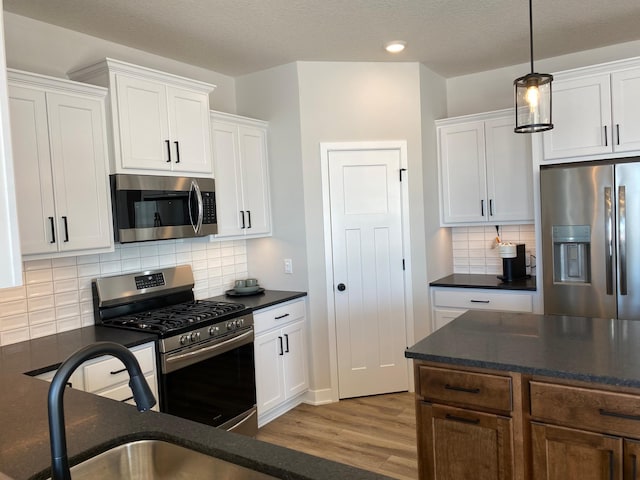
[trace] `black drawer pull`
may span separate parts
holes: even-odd
[[[246,212],[247,212],[248,220],[248,227],[246,228],[252,228],[251,219],[251,213],[248,209]]]
[[[279,356],[283,356],[284,354],[283,343],[283,339],[280,335],[278,338],[279,342]]]
[[[112,371],[109,373],[112,375],[116,375],[122,373],[126,371],[126,368],[123,368],[118,370]]]
[[[489,304],[490,302],[490,300],[477,300],[471,299],[470,302],[472,303],[476,303]]]
[[[64,242],[69,242],[69,238],[68,223],[67,216],[62,216],[61,218],[63,219],[65,231],[65,237]]]
[[[180,163],[180,159],[179,142],[177,141],[174,142],[176,149],[176,162],[174,163]]]
[[[279,316],[274,317],[274,319],[278,320],[286,317],[289,316],[289,313],[284,314]]]
[[[284,334],[284,336],[286,344],[285,353],[289,353],[290,352],[289,347],[289,338],[288,334]]]
[[[469,419],[449,414],[446,414],[445,417],[448,420],[471,424],[478,424],[480,423],[480,419]]]
[[[56,242],[55,236],[55,232],[54,217],[48,217],[50,221],[51,231],[52,236],[52,240],[49,242],[52,244]]]
[[[131,396],[122,400],[120,401],[123,403],[125,403],[134,399],[134,396]]]
[[[245,219],[245,212],[243,211],[239,211],[241,212],[242,220],[242,227],[240,228],[244,229],[246,228]]]
[[[603,416],[607,416],[611,417],[624,419],[636,421],[640,421],[640,415],[634,415],[614,412],[608,411],[604,409],[600,408],[602,409],[599,409],[599,414]]]
[[[462,392],[466,393],[479,394],[481,389],[477,388],[467,388],[455,386],[453,386],[449,384],[445,384],[444,388],[448,390],[450,390]]]
[[[171,151],[170,142],[169,140],[165,140],[165,145],[166,143],[168,157],[166,161],[166,163],[171,163]]]

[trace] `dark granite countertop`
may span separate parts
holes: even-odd
[[[484,368],[622,386],[640,387],[640,321],[618,320],[564,316],[480,311],[470,310],[406,350],[405,357],[415,359],[464,366]]]
[[[139,439],[157,439],[172,442],[282,479],[317,480],[340,478],[363,480],[383,479],[387,477],[207,426],[177,417],[152,411],[141,414],[132,406],[82,391],[67,389],[64,397],[68,450],[71,466],[113,446]],[[50,474],[50,450],[47,413],[47,401],[48,383],[24,374],[28,372],[38,374],[58,367],[63,360],[80,347],[98,341],[114,341],[129,347],[155,340],[156,336],[132,331],[94,326],[10,345],[0,348],[0,383],[3,387],[0,393],[0,423],[2,430],[0,437],[0,478],[6,475],[16,480],[47,478]],[[242,302],[254,308],[262,308],[305,295],[297,292],[265,292],[264,297],[251,302]]]
[[[240,303],[254,310],[257,310],[265,308],[294,299],[304,297],[308,293],[304,292],[286,291],[270,290],[266,290],[258,295],[250,295],[236,296],[222,295],[210,298],[209,300]]]
[[[515,290],[536,291],[536,277],[532,276],[528,278],[516,280],[512,282],[504,282],[495,275],[471,274],[452,274],[432,282],[428,285],[432,286],[462,288],[476,288],[506,290]]]

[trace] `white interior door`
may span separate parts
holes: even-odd
[[[328,152],[330,209],[331,213],[334,293],[339,397],[344,398],[408,390],[408,369],[404,354],[406,343],[403,260],[401,185],[399,180],[400,150],[389,149],[336,150]]]

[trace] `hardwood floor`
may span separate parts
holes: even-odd
[[[386,475],[397,479],[414,480],[418,478],[417,465],[414,393],[400,393],[348,399],[332,404],[317,406],[302,404],[261,428],[258,433],[257,439]]]

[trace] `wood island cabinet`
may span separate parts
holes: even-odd
[[[640,455],[640,389],[501,371],[414,360],[419,471],[420,479],[441,480],[485,479],[490,480],[636,480],[640,478],[638,459]]]

